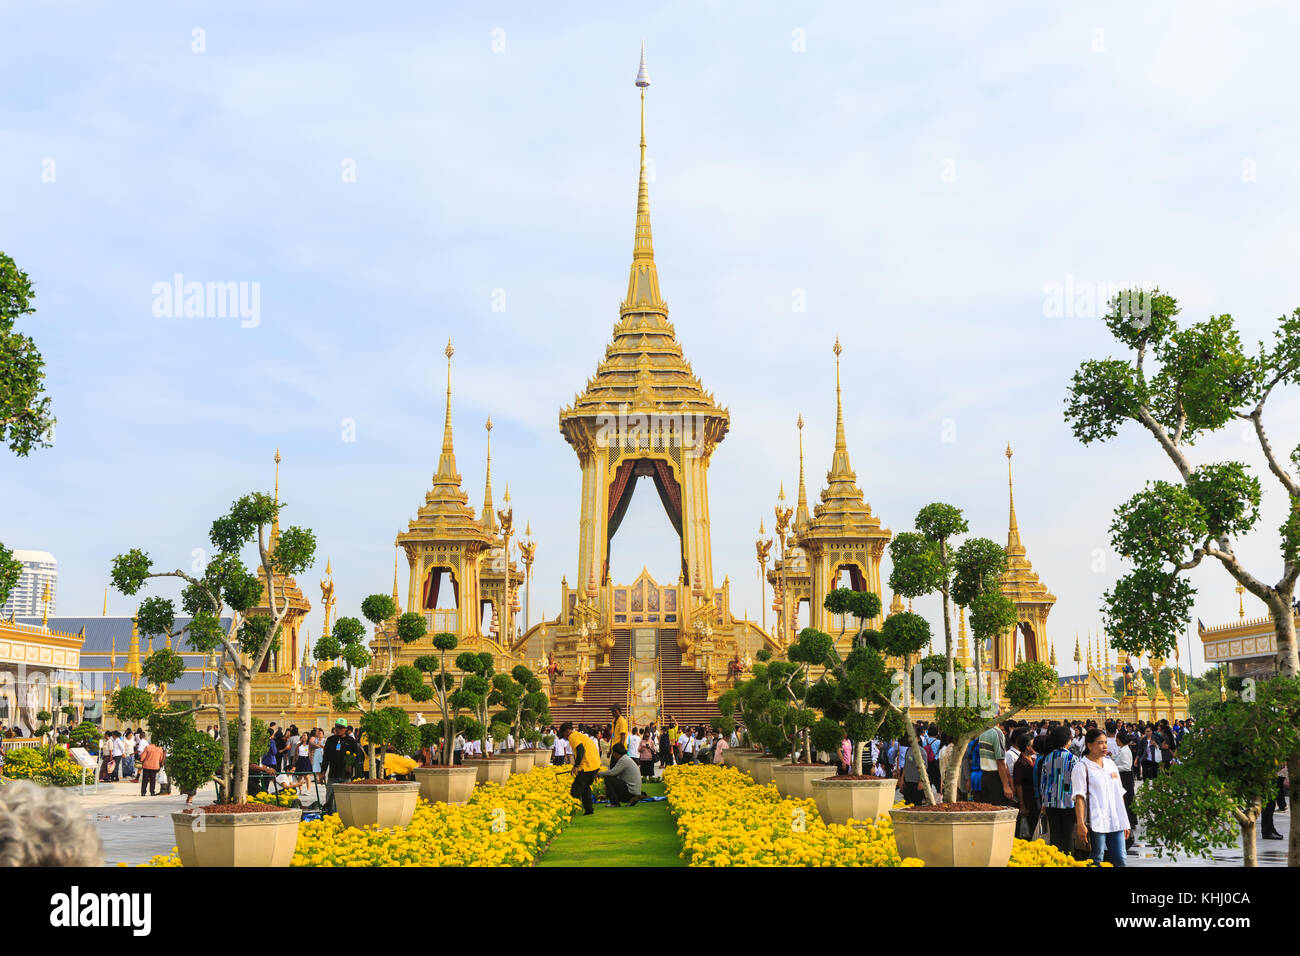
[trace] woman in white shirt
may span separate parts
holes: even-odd
[[[1126,842],[1130,832],[1124,800],[1124,791],[1116,765],[1107,754],[1107,744],[1104,731],[1094,727],[1084,737],[1085,748],[1083,758],[1075,762],[1070,782],[1075,805],[1076,831],[1080,840],[1088,843],[1094,863],[1108,862],[1117,867],[1126,865]]]

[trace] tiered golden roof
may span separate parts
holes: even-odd
[[[858,487],[848,454],[843,416],[840,365],[841,346],[837,337],[833,350],[836,357],[837,382],[836,387],[837,413],[835,447],[830,469],[827,473],[827,486],[820,493],[821,502],[814,507],[812,519],[802,537],[825,539],[832,538],[875,538],[888,540],[892,534],[872,512],[862,490]]]
[[[277,607],[286,599],[290,609],[303,612],[309,611],[312,606],[297,584],[293,576],[273,573],[271,580],[273,584],[273,592]],[[273,555],[281,536],[279,520],[278,471],[282,459],[278,447],[274,457],[276,469],[274,491],[275,508],[270,536],[269,549]],[[254,614],[259,612],[271,614],[271,607],[267,595],[267,576],[265,567],[259,564],[257,574],[262,583],[262,592],[258,605],[249,611]]]
[[[560,431],[582,457],[593,439],[592,421],[596,416],[629,413],[689,414],[704,417],[705,441],[714,446],[727,433],[730,412],[718,405],[712,394],[706,391],[685,359],[660,291],[651,232],[645,154],[645,88],[648,84],[644,69],[637,80],[641,90],[641,159],[634,245],[627,295],[620,307],[620,319],[614,326],[612,340],[584,392],[575,395],[573,404],[559,412]]]
[[[1040,580],[1027,557],[1027,551],[1021,540],[1014,505],[1014,493],[1011,471],[1012,450],[1009,442],[1005,453],[1008,460],[1009,509],[1009,528],[1006,548],[1007,568],[1000,578],[1003,593],[1017,605],[1038,604],[1051,606],[1055,604],[1056,598]]]
[[[408,531],[398,535],[397,544],[402,545],[409,541],[424,541],[434,537],[441,540],[473,541],[487,544],[491,536],[468,503],[468,496],[462,487],[454,452],[451,406],[451,360],[454,350],[449,340],[445,353],[447,360],[447,382],[444,433],[438,468],[433,477],[431,490],[426,494],[425,504],[419,508],[416,517],[409,522]]]

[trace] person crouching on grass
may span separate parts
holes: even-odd
[[[572,722],[566,722],[560,727],[559,735],[567,740],[573,755],[573,768],[570,772],[574,778],[570,793],[575,799],[579,799],[583,805],[584,815],[592,815],[594,811],[591,788],[600,767],[600,757],[597,745],[590,737],[574,729]]]
[[[616,807],[625,802],[629,806],[633,806],[642,799],[640,770],[636,761],[629,756],[622,744],[614,743],[611,752],[611,766],[609,770],[599,772],[599,776],[605,780],[606,792],[611,807]]]

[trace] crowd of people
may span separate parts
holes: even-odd
[[[958,800],[987,806],[1018,808],[1017,835],[1030,840],[1040,837],[1067,853],[1085,853],[1093,859],[1122,866],[1135,845],[1136,818],[1131,805],[1140,781],[1156,779],[1162,769],[1177,761],[1177,750],[1185,734],[1193,730],[1193,720],[1151,722],[1087,721],[1003,721],[970,741],[956,766]],[[949,758],[955,741],[933,723],[914,726],[920,759],[911,756],[909,739],[875,740],[863,748],[863,773],[895,778],[907,804],[924,804],[923,774],[939,800],[945,784],[942,768],[954,766]],[[1286,769],[1280,770],[1278,796],[1263,809],[1261,832],[1265,839],[1283,839],[1273,825],[1273,811],[1285,809]],[[852,764],[852,743],[846,736],[838,754],[814,754],[816,761],[838,764],[837,773],[848,774]]]

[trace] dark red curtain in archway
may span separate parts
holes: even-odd
[[[661,501],[674,529],[680,537],[682,533],[681,489],[668,462],[660,459],[627,459],[620,464],[610,484],[607,511],[607,556],[602,572],[602,584],[607,580],[609,564],[608,555],[611,548],[612,539],[625,515],[633,495],[638,477],[652,477]],[[683,574],[686,568],[685,556],[683,554]]]
[[[439,592],[441,575],[445,572],[449,577],[453,590],[453,597],[456,607],[459,608],[459,593],[458,584],[450,567],[435,567],[430,569],[423,586],[423,602],[422,606],[426,609],[436,609]]]

